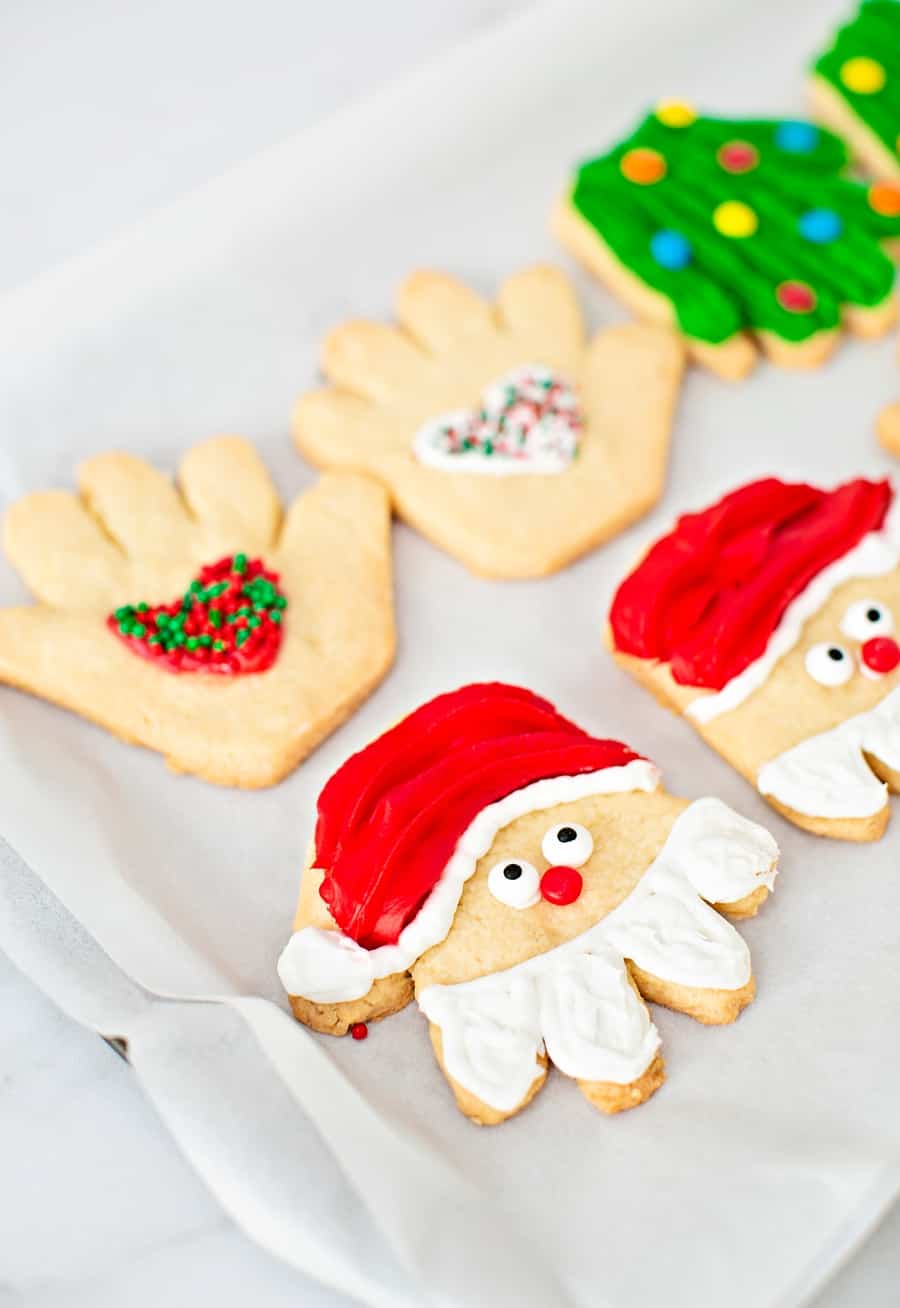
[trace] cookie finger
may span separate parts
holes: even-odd
[[[446,274],[429,270],[421,270],[414,273],[400,286],[397,297],[397,316],[406,330],[428,351],[439,354],[481,337],[494,337],[497,330],[496,320],[490,305],[467,286]]]
[[[128,555],[150,561],[167,559],[184,552],[192,524],[181,500],[170,479],[143,460],[122,451],[94,456],[78,468],[78,487],[88,507],[112,538],[119,543]]]
[[[122,592],[125,573],[125,560],[121,551],[102,531],[95,520],[75,495],[61,491],[32,493],[12,506],[5,517],[3,533],[4,547],[13,565],[34,594],[45,603],[54,607],[104,611]]]
[[[501,286],[498,298],[498,308],[502,324],[522,342],[522,358],[543,357],[549,337],[560,355],[561,366],[573,367],[584,344],[585,331],[582,313],[572,285],[560,270],[548,265],[538,265],[524,270],[512,276]]]
[[[239,551],[249,554],[264,553],[274,540],[281,517],[281,506],[275,487],[259,455],[250,443],[238,437],[219,437],[192,447],[182,462],[179,475],[182,492],[191,511],[200,522],[203,532],[210,540],[209,555]]]
[[[352,393],[401,410],[407,407],[409,400],[426,382],[431,371],[429,360],[410,338],[397,329],[382,323],[358,320],[346,323],[333,330],[325,339],[322,351],[322,370],[333,384]]]

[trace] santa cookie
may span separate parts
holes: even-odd
[[[655,766],[616,741],[593,738],[529,691],[501,684],[471,685],[431,700],[349,760],[328,782],[319,799],[316,833],[303,881],[294,932],[278,964],[296,1016],[315,1029],[339,1034],[395,1011],[414,998],[429,1021],[432,1045],[462,1111],[478,1123],[495,1124],[524,1108],[544,1084],[550,1062],[573,1080],[596,1107],[611,1114],[645,1101],[664,1080],[659,1038],[644,1001],[649,998],[711,1024],[732,1022],[755,994],[747,945],[720,912],[736,917],[755,915],[774,883],[778,848],[769,834],[711,798],[690,803],[664,793]]]
[[[891,484],[860,479],[831,490],[765,479],[738,489],[707,510],[680,517],[673,531],[653,545],[616,593],[610,613],[610,638],[616,660],[662,701],[680,713],[785,816],[808,831],[849,840],[877,840],[889,820],[888,790],[900,786],[900,647],[896,625],[900,615],[900,520]]]
[[[727,379],[741,379],[753,367],[759,347],[776,364],[787,367],[815,367],[834,349],[842,328],[866,337],[885,333],[895,321],[894,266],[881,244],[900,235],[900,189],[884,184],[867,188],[840,176],[848,160],[844,143],[823,129],[798,121],[744,121],[701,118],[686,104],[666,101],[632,135],[604,155],[582,164],[554,216],[554,229],[566,247],[644,319],[679,326],[694,358]]]
[[[850,145],[856,158],[875,176],[889,181],[900,182],[900,5],[894,0],[863,0],[848,22],[836,32],[830,45],[814,62],[810,80],[810,96],[816,117],[840,134]]]
[[[492,306],[459,282],[435,272],[416,272],[401,286],[397,303],[400,326],[355,321],[335,329],[323,343],[322,366],[331,387],[302,396],[294,415],[294,437],[299,450],[321,468],[356,468],[380,479],[389,489],[397,514],[478,574],[500,578],[536,577],[552,572],[618,532],[654,505],[662,490],[672,418],[682,372],[682,349],[674,334],[634,325],[604,331],[588,342],[577,299],[566,277],[551,267],[535,267],[511,277]]]
[[[255,787],[272,784],[284,776],[374,688],[390,666],[394,647],[388,501],[378,484],[354,475],[330,475],[298,499],[284,516],[269,475],[251,444],[224,437],[193,447],[180,466],[180,494],[167,477],[133,455],[113,452],[90,459],[78,469],[79,494],[53,490],[30,495],[12,506],[3,522],[5,551],[39,601],[33,606],[0,610],[0,680],[73,710],[126,740],[160,751],[174,770],[193,773],[219,784]]]

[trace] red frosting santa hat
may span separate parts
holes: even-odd
[[[304,928],[293,936],[278,966],[287,991],[322,1003],[361,997],[378,977],[402,971],[449,932],[464,884],[500,829],[522,815],[589,795],[656,788],[659,776],[653,765],[619,742],[595,738],[556,712],[552,705],[523,688],[493,683],[467,686],[426,703],[345,763],[323,788],[318,805],[314,866],[326,870],[319,891],[340,931]]]
[[[765,680],[776,663],[799,639],[803,623],[824,605],[836,587],[853,578],[886,574],[900,563],[900,524],[892,507],[895,495],[889,482],[858,479],[830,490],[768,478],[740,487],[707,510],[679,517],[673,531],[658,541],[616,591],[609,617],[615,650],[638,657],[667,663],[676,683],[717,692],[693,700],[686,711],[704,722],[738,705]]]

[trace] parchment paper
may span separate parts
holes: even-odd
[[[898,985],[900,978],[900,824],[877,846],[858,848],[819,841],[784,824],[738,776],[613,667],[601,647],[602,622],[613,587],[639,548],[682,510],[702,504],[743,479],[772,472],[822,481],[890,471],[871,434],[873,415],[897,390],[893,341],[846,345],[824,372],[792,376],[765,367],[739,388],[692,372],[680,407],[667,494],[656,512],[606,548],[547,582],[494,584],[476,580],[402,526],[394,532],[400,651],[395,671],[364,708],[279,788],[240,795],[169,775],[158,757],[117,743],[74,717],[8,690],[0,691],[0,830],[113,957],[141,984],[166,993],[256,995],[282,1003],[273,963],[288,932],[317,790],[346,755],[425,697],[469,679],[495,676],[532,686],[594,732],[621,737],[662,765],[669,789],[693,797],[711,792],[776,832],[784,869],[773,902],[742,930],[752,948],[760,997],[733,1028],[705,1029],[678,1015],[657,1011],[670,1073],[664,1090],[639,1111],[604,1120],[559,1076],[524,1115],[497,1131],[476,1130],[455,1112],[414,1009],[376,1027],[365,1044],[319,1038],[326,1053],[382,1115],[414,1129],[510,1212],[579,1305],[764,1308],[797,1304],[812,1293],[900,1189]],[[561,258],[546,233],[546,214],[573,161],[604,146],[654,99],[678,94],[717,112],[802,112],[802,66],[844,4],[765,0],[743,7],[706,0],[663,6],[635,0],[628,4],[542,6],[371,102],[265,153],[109,246],[0,301],[0,495],[4,504],[30,488],[71,485],[77,461],[91,453],[122,446],[172,468],[188,443],[221,431],[238,431],[257,441],[287,498],[313,480],[287,439],[293,397],[314,382],[317,342],[344,315],[387,315],[395,282],[416,264],[442,266],[490,293],[502,276],[534,258]],[[623,316],[602,290],[579,278],[593,323]],[[20,583],[0,564],[0,602],[22,599]],[[309,1204],[328,1179],[311,1160]],[[479,1248],[460,1248],[477,1277]],[[398,1165],[397,1191],[413,1184]]]

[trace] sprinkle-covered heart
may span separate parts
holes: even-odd
[[[274,663],[280,646],[286,598],[277,587],[279,575],[266,569],[260,559],[249,560],[245,554],[239,553],[204,567],[182,596],[166,605],[130,604],[117,608],[107,619],[107,625],[137,654],[175,672],[204,672],[231,675],[264,671]]]
[[[539,364],[516,369],[491,384],[483,394],[480,409],[446,413],[425,423],[414,436],[413,451],[419,462],[445,470],[502,475],[521,473],[542,474],[563,472],[577,453],[583,423],[575,392],[559,375]]]

